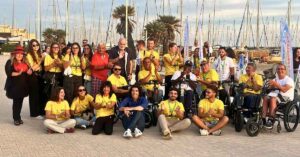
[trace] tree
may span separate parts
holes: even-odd
[[[54,42],[63,43],[65,43],[66,32],[65,31],[60,29],[56,29],[56,30],[51,28],[47,28],[43,33],[42,35],[43,35],[45,43],[48,43],[46,44],[50,45]]]
[[[133,39],[132,34],[134,27],[134,26],[136,23],[135,21],[129,18],[130,17],[135,16],[135,11],[134,7],[130,6],[128,6],[128,37],[126,37],[126,7],[125,5],[121,5],[121,6],[115,8],[112,15],[114,17],[112,18],[118,19],[120,20],[120,24],[119,22],[116,27],[117,31],[117,33],[121,34],[128,39],[128,45],[131,50],[135,53],[135,48]]]
[[[154,38],[158,43],[163,45],[163,51],[166,52],[168,51],[168,45],[170,41],[174,41],[176,33],[180,33],[180,32],[179,28],[181,27],[180,22],[180,20],[173,16],[161,16],[160,14],[159,19],[149,23],[145,26],[148,33],[148,36]]]

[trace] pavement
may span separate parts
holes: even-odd
[[[249,137],[244,130],[239,133],[235,132],[232,124],[228,124],[228,126],[222,130],[222,136],[199,136],[199,130],[193,125],[187,130],[173,134],[173,139],[169,140],[163,140],[156,126],[145,130],[143,136],[137,139],[124,139],[122,136],[124,130],[119,122],[115,125],[113,135],[109,136],[101,134],[95,136],[91,134],[91,129],[83,130],[76,130],[76,132],[71,134],[46,134],[46,130],[43,126],[43,120],[34,119],[29,117],[29,112],[28,97],[24,100],[21,116],[25,123],[20,126],[14,126],[12,118],[12,101],[5,96],[5,91],[0,93],[1,102],[0,105],[0,157],[55,157],[60,156],[69,157],[95,157],[118,156],[125,157],[138,156],[149,157],[147,156],[164,157],[186,157],[191,156],[212,157],[216,156],[229,157],[264,157],[268,156],[273,157],[292,157],[300,156],[300,129],[288,134],[283,128],[282,133],[277,133],[276,130],[272,131],[266,131],[262,132],[256,137]],[[4,69],[4,65],[9,56],[0,56],[0,66],[2,69],[0,72],[0,85],[3,89],[6,77]]]

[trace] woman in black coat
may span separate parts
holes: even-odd
[[[24,97],[28,96],[28,88],[29,90],[28,83],[28,75],[32,75],[32,71],[26,63],[25,60],[23,48],[21,46],[17,46],[12,54],[12,55],[11,59],[6,62],[5,67],[7,78],[6,85],[5,83],[6,94],[8,98],[13,99],[13,108],[12,106],[13,114],[14,124],[18,126],[18,125],[23,124],[23,122],[20,115],[22,107]]]

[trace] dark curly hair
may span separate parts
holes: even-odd
[[[65,89],[61,87],[58,87],[54,88],[54,89],[51,94],[50,100],[53,101],[57,102],[58,100],[59,102],[59,94],[61,90],[63,90]]]
[[[104,91],[102,90],[106,87],[109,87],[110,89],[109,97],[111,97],[113,93],[112,86],[111,82],[110,81],[107,81],[103,82],[100,88],[100,91],[99,91],[102,96],[104,95]]]
[[[142,90],[141,86],[137,83],[132,86],[131,87],[129,90],[130,98],[132,98],[132,94],[131,94],[133,89],[136,88],[138,89],[139,93],[139,98],[142,97]]]

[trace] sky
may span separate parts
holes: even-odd
[[[182,13],[183,21],[188,18],[190,29],[190,43],[195,38],[196,20],[202,20],[202,16],[200,16],[200,11],[203,1],[204,1],[203,32],[203,39],[208,41],[208,36],[209,16],[211,23],[211,33],[213,27],[214,1],[215,1],[215,10],[214,35],[211,34],[215,43],[226,45],[233,45],[236,41],[243,16],[246,0],[188,0],[183,0],[183,11]],[[105,42],[112,5],[113,1],[113,8],[125,4],[125,0],[69,0],[70,6],[70,21],[69,25],[70,29],[70,39],[79,41],[83,38],[85,33],[87,38],[94,41],[96,40]],[[143,25],[156,19],[158,15],[172,15],[180,19],[180,0],[128,0],[129,4],[134,5],[136,10],[136,15],[133,20],[137,21],[135,30],[133,35],[135,40],[142,38],[143,29]],[[279,23],[280,19],[286,19],[288,4],[288,0],[260,0],[261,3],[260,32],[262,44],[266,44],[266,40],[270,43],[276,43],[279,32]],[[0,5],[1,14],[0,15],[0,24],[5,24],[12,25],[13,1],[15,4],[15,26],[29,30],[33,33],[35,33],[37,0],[1,0]],[[65,0],[40,0],[42,4],[42,30],[49,27],[54,27],[53,20],[57,22],[57,28],[65,28],[65,17],[66,9]],[[290,29],[291,29],[295,44],[299,43],[300,33],[300,27],[296,27],[300,14],[300,0],[292,0],[291,23]],[[257,0],[249,0],[252,23],[252,31],[249,31],[247,37],[244,32],[241,37],[249,45],[253,44],[253,36],[255,36],[256,28]],[[113,27],[109,30],[113,33],[109,33],[108,40],[115,42],[120,36],[115,33],[115,27],[118,21],[113,19],[111,22]],[[53,15],[53,1],[56,9],[56,20]],[[148,6],[148,16],[145,17],[146,3]],[[83,30],[85,24],[86,34]],[[180,40],[178,36],[177,43]],[[184,23],[182,28],[184,29]],[[251,30],[250,26],[248,30]]]

